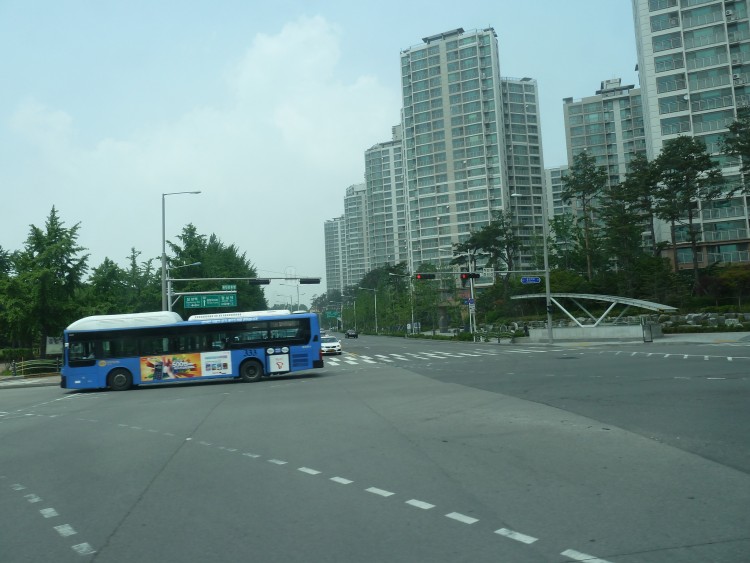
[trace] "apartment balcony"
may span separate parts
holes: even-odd
[[[740,206],[712,209],[702,209],[702,217],[704,220],[734,218],[735,217],[743,217],[745,214],[745,208]]]
[[[708,253],[708,260],[709,264],[719,263],[717,262],[726,263],[745,263],[750,262],[750,251],[733,251],[735,252]]]
[[[727,229],[729,230],[711,231],[703,231],[703,237],[706,242],[723,242],[733,240],[740,240],[748,238],[748,229]]]

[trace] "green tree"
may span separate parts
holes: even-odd
[[[47,336],[60,336],[77,309],[75,294],[82,286],[84,276],[88,269],[88,254],[82,254],[85,249],[78,245],[80,223],[66,229],[54,205],[42,229],[32,225],[23,250],[14,253],[12,260],[17,275],[10,289],[12,303],[25,302],[18,315],[14,315],[12,319],[14,333],[22,339],[34,339],[44,354],[44,344]],[[27,340],[24,344],[30,346],[34,343]]]
[[[739,159],[740,163],[740,169],[744,182],[744,193],[748,193],[750,189],[750,107],[743,107],[737,109],[737,119],[728,128],[728,132],[721,138],[721,145],[722,151],[725,155]]]
[[[658,256],[661,250],[656,240],[655,229],[655,195],[658,189],[659,174],[653,162],[649,161],[644,153],[636,153],[630,161],[624,182],[618,187],[622,199],[629,204],[631,210],[640,214],[639,220],[645,223],[650,235],[652,256]]]
[[[677,237],[676,228],[677,222],[686,226],[692,252],[693,276],[693,290],[694,294],[700,291],[698,263],[698,241],[701,231],[699,225],[695,222],[698,212],[698,201],[710,201],[722,195],[724,181],[719,165],[712,160],[701,140],[686,136],[680,136],[665,142],[655,164],[659,177],[659,182],[655,210],[658,217],[670,223],[673,254],[675,271],[677,271]]]
[[[242,252],[234,245],[227,246],[214,234],[208,236],[198,233],[195,225],[187,224],[178,237],[180,244],[167,241],[173,256],[167,258],[171,266],[170,275],[171,279],[209,278],[257,278],[257,270]],[[235,282],[237,286],[237,306],[239,310],[263,310],[268,308],[262,287],[239,280]],[[195,279],[197,280],[173,282],[173,286],[179,284],[173,291],[179,292],[196,291],[218,291],[221,281]],[[201,313],[221,312],[221,309],[201,309]],[[200,263],[201,264],[178,270],[176,266]],[[174,310],[185,313],[182,305],[178,304]]]
[[[574,156],[574,162],[562,180],[563,185],[562,200],[566,203],[576,201],[581,211],[581,215],[577,220],[583,222],[583,232],[584,250],[586,258],[586,269],[589,281],[593,280],[594,270],[594,255],[595,249],[594,236],[594,206],[597,199],[603,192],[607,184],[608,176],[605,168],[596,165],[596,158],[583,151]]]

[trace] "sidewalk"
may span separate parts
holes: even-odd
[[[0,375],[0,389],[27,387],[54,386],[60,386],[60,375],[23,376],[10,376]]]

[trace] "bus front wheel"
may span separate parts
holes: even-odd
[[[109,376],[109,386],[112,391],[122,391],[130,389],[132,385],[132,376],[129,371],[122,369],[116,369],[111,372]]]
[[[263,377],[263,368],[257,361],[249,360],[243,363],[240,368],[240,374],[242,382],[257,382]]]

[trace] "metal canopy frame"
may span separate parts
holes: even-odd
[[[630,307],[634,307],[663,313],[668,312],[676,312],[677,308],[671,306],[643,300],[616,296],[593,294],[561,293],[549,293],[550,301],[556,305],[561,311],[577,325],[582,328],[585,326],[596,327],[606,320],[611,311],[618,305],[625,305],[625,307],[614,320],[617,321],[627,312]],[[569,299],[579,307],[588,317],[594,321],[594,325],[582,325],[557,299]],[[610,302],[609,306],[603,314],[597,318],[579,302],[583,300],[602,302]],[[530,294],[514,296],[510,299],[544,299],[548,296],[543,293],[538,294]]]

